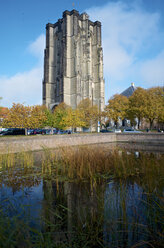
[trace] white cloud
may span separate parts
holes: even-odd
[[[43,34],[41,34],[36,40],[29,45],[28,50],[30,53],[38,58],[42,61],[43,61],[44,52],[45,42],[45,35]]]
[[[106,6],[90,8],[86,11],[89,15],[91,20],[99,20],[102,24],[102,39],[104,59],[104,69],[106,96],[106,100],[115,93],[123,91],[125,88],[129,87],[131,82],[136,82],[136,86],[149,87],[148,80],[149,82],[151,76],[151,83],[158,80],[160,81],[163,76],[162,66],[164,69],[164,62],[162,58],[163,54],[157,45],[163,42],[162,40],[164,36],[159,28],[160,18],[159,13],[150,13],[143,9],[142,5],[142,1],[132,1],[131,4],[124,1],[119,1],[115,2],[109,2]],[[148,71],[151,67],[154,67],[149,75]],[[147,58],[150,57],[150,60]]]
[[[154,58],[150,60],[146,61],[145,62],[141,68],[141,74],[144,81],[147,86],[147,87],[163,85],[164,87],[164,50],[162,50],[160,54],[159,54]]]
[[[1,93],[3,97],[1,103],[4,106],[12,107],[11,106],[13,102],[18,103],[23,103],[27,105],[41,104],[42,94],[42,68],[38,67],[39,68],[35,68],[30,71],[22,73],[17,74],[12,77],[0,77]]]
[[[37,65],[32,69],[28,71],[21,73],[17,73],[17,74],[10,77],[4,76],[0,76],[0,94],[3,98],[1,101],[2,106],[11,107],[13,102],[18,103],[23,103],[27,105],[43,104],[42,103],[42,91],[43,69],[43,55],[45,44],[44,45],[45,40],[45,36],[44,35],[40,35],[35,41],[31,43],[27,50],[31,52],[32,54],[33,55],[37,57],[38,61]]]

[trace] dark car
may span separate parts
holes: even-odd
[[[107,133],[107,132],[111,133],[112,131],[104,129],[100,130],[101,133]]]
[[[9,130],[7,128],[1,131],[0,132],[0,136],[1,136],[7,131]]]
[[[28,129],[27,131],[27,135],[33,135],[34,134],[34,130],[32,129]]]
[[[34,135],[37,134],[42,134],[43,130],[42,132],[42,129],[34,129],[33,135],[34,133]]]
[[[64,134],[66,132],[63,130],[58,130],[57,134]]]
[[[71,134],[72,132],[72,130],[65,130],[66,135],[67,134]]]
[[[21,128],[23,129],[19,128],[9,128],[6,130],[1,132],[0,134],[1,136],[6,135],[25,135],[25,129]]]

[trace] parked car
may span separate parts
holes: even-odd
[[[53,134],[57,134],[58,132],[58,130],[57,129],[53,129]]]
[[[2,134],[4,133],[9,130],[6,128],[0,131],[0,136],[4,135]]]
[[[33,132],[34,135],[38,134],[42,134],[43,130],[44,129],[34,129],[34,134]]]
[[[53,130],[51,129],[45,129],[47,135],[49,135],[53,134]]]
[[[112,133],[112,131],[111,130],[103,129],[99,131],[102,133],[109,133],[107,132]]]
[[[65,130],[58,130],[57,134],[62,134],[66,133]]]
[[[9,128],[5,131],[2,131],[0,134],[1,136],[6,135],[25,135],[25,129],[21,128]]]
[[[34,129],[27,129],[27,135],[33,135],[34,133]]]
[[[121,129],[113,129],[112,132],[115,133],[121,133]]]
[[[123,131],[123,133],[143,133],[141,131],[133,129],[134,128],[125,128]]]
[[[65,130],[65,133],[70,134],[72,133],[72,130]]]

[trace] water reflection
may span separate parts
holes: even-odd
[[[163,184],[156,184],[157,178],[151,178],[150,185],[141,178],[132,178],[128,180],[96,180],[93,182],[59,181],[53,180],[53,178],[42,175],[38,167],[34,167],[24,169],[17,167],[13,167],[3,171],[0,176],[0,210],[3,215],[3,219],[0,219],[2,224],[5,220],[4,216],[9,217],[11,221],[17,221],[21,220],[37,230],[34,235],[35,239],[38,231],[43,234],[41,243],[48,239],[55,246],[64,244],[64,247],[146,247],[161,247],[163,237],[162,234],[162,218],[163,210],[162,208]],[[35,246],[33,239],[29,246],[28,244],[23,247],[47,247],[49,246]],[[139,159],[140,155],[138,151],[135,156]],[[17,240],[19,245],[13,247],[21,247],[19,243],[21,239]],[[27,237],[31,236],[31,230]]]
[[[162,206],[162,203],[159,198],[158,198],[153,195],[147,194],[140,185],[134,182],[125,183],[125,182],[117,183],[109,183],[106,189],[105,193],[104,216],[104,238],[106,242],[114,247],[132,247],[136,243],[140,243],[140,247],[148,247],[145,245],[154,239],[160,238],[157,233],[161,231],[160,225],[160,221],[162,217],[162,211],[159,211],[157,205]]]

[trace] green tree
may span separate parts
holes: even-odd
[[[59,129],[65,129],[69,126],[68,125],[65,120],[66,115],[67,117],[68,111],[71,108],[63,102],[59,104],[55,109],[53,114],[54,116],[54,127],[58,128]]]
[[[50,110],[46,108],[45,107],[45,111],[46,119],[44,123],[44,126],[54,127],[54,115],[51,110]]]
[[[81,119],[84,125],[82,126],[88,127],[97,125],[97,122],[99,118],[99,113],[100,115],[97,105],[93,105],[92,107],[92,102],[87,98],[83,100],[79,103],[79,104],[77,108],[77,109],[82,115],[82,119]]]
[[[112,97],[112,98],[108,100],[108,104],[105,109],[106,115],[108,118],[113,120],[116,126],[118,125],[118,121],[120,117],[122,120],[127,117],[128,102],[128,98],[122,95],[116,94]]]

